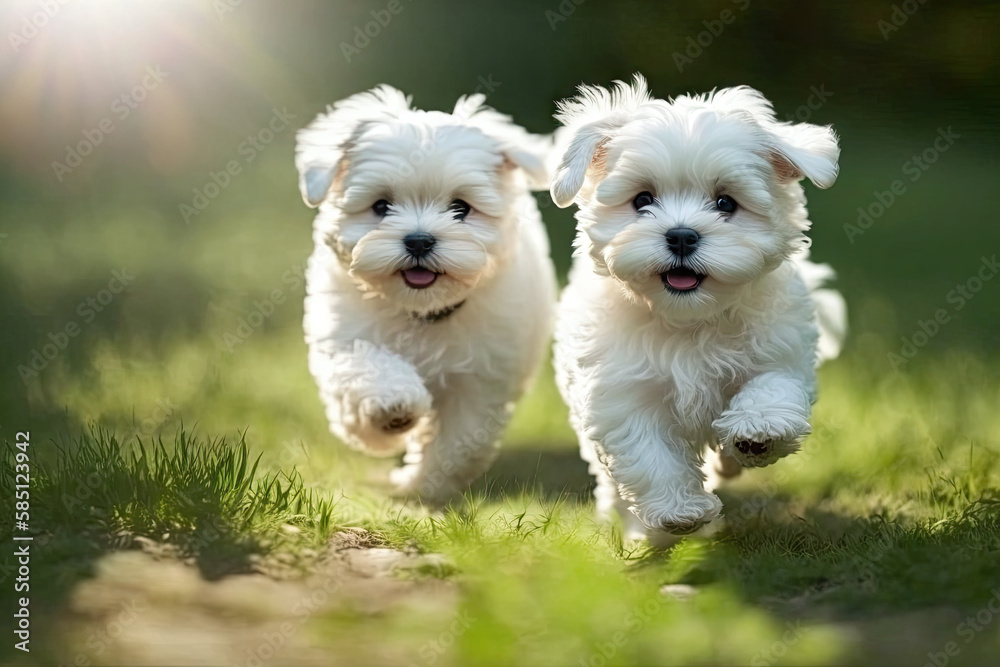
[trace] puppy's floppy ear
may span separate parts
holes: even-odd
[[[506,160],[513,166],[521,169],[526,175],[529,187],[533,190],[544,190],[548,188],[550,183],[550,172],[548,171],[545,158],[551,150],[551,138],[535,135],[529,135],[521,141],[507,145],[502,148]]]
[[[546,157],[551,151],[551,138],[532,134],[513,122],[512,118],[484,105],[486,96],[478,93],[460,98],[457,102],[453,111],[454,116],[478,128],[498,142],[505,161],[509,165],[522,170],[527,178],[529,186],[534,190],[543,190],[549,187],[550,176],[546,163]]]
[[[410,109],[410,98],[394,88],[383,84],[369,91],[354,95],[332,105],[325,114],[321,114],[308,126],[297,133],[295,162],[298,170],[300,191],[306,204],[311,207],[317,207],[325,200],[339,173],[352,138],[356,137],[367,123],[398,117]]]
[[[819,188],[827,188],[833,185],[839,172],[838,162],[840,153],[837,136],[830,126],[820,126],[804,123],[780,122],[776,120],[772,105],[760,92],[747,86],[738,86],[715,91],[706,97],[705,101],[718,111],[743,117],[749,122],[763,130],[765,143],[764,156],[771,162],[779,179],[785,182],[797,181],[807,177]]]
[[[771,149],[767,157],[772,164],[779,179],[786,181],[797,181],[806,177],[822,190],[831,187],[836,180],[839,172],[839,160],[840,150],[837,136],[830,126],[820,126],[804,123],[775,123],[766,129],[773,139]]]
[[[339,160],[332,160],[328,164],[311,164],[303,172],[300,168],[300,189],[304,202],[309,206],[314,208],[320,205],[325,199],[334,181]]]
[[[561,148],[561,157],[554,176],[550,191],[553,200],[561,209],[569,206],[583,187],[588,174],[596,178],[603,174],[603,147],[618,131],[632,119],[641,106],[651,101],[646,82],[641,75],[635,74],[632,85],[616,80],[614,90],[609,90],[596,86],[580,86],[578,97],[558,103],[559,111],[556,116],[566,127],[556,132],[556,142]]]
[[[550,194],[555,204],[561,208],[565,208],[571,205],[583,186],[588,172],[603,173],[603,156],[598,154],[610,138],[627,120],[623,118],[615,118],[608,122],[598,121],[586,124],[571,131],[565,128],[557,133],[557,143],[562,143],[568,139],[568,144],[564,148],[550,188]]]

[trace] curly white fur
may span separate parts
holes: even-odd
[[[550,330],[556,287],[547,238],[530,187],[547,187],[544,159],[548,140],[530,135],[506,117],[482,106],[482,95],[461,99],[452,113],[416,111],[402,93],[385,85],[339,102],[299,133],[296,159],[304,200],[320,209],[314,224],[315,251],[309,261],[304,325],[311,372],[317,381],[333,433],[350,445],[376,455],[389,456],[405,450],[404,465],[392,474],[400,492],[417,495],[430,504],[443,504],[489,467],[515,400],[522,394],[541,359]],[[419,231],[437,240],[431,252],[418,260],[404,247],[404,236]],[[438,274],[430,286],[419,290],[405,280],[402,272],[418,267]],[[451,205],[458,198],[472,206],[467,218],[458,219]],[[382,218],[372,208],[381,199],[391,204]]]
[[[720,516],[722,505],[706,483],[737,474],[741,467],[767,465],[794,451],[808,431],[817,362],[837,355],[846,326],[844,302],[836,291],[816,289],[833,273],[807,261],[809,223],[800,179],[807,177],[820,187],[832,186],[838,171],[839,144],[831,128],[777,122],[770,105],[757,90],[741,87],[667,101],[652,98],[638,75],[632,85],[619,82],[614,90],[584,86],[578,97],[561,105],[560,160],[550,191],[558,206],[579,205],[575,263],[558,312],[555,352],[557,379],[579,437],[582,455],[597,479],[596,497],[600,516],[622,515],[628,534],[668,543]],[[684,226],[701,236],[695,251],[682,258],[667,247],[666,232]],[[666,271],[683,266],[704,277],[693,290],[668,290]],[[722,194],[736,199],[738,209],[729,215],[714,205]],[[640,192],[651,192],[656,202],[637,211],[632,201]]]

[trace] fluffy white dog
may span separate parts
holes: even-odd
[[[382,457],[405,451],[404,465],[392,474],[399,492],[419,496],[429,504],[443,504],[489,467],[512,408],[540,362],[551,327],[556,285],[547,239],[531,189],[549,186],[544,161],[548,142],[511,123],[509,118],[482,106],[483,95],[461,98],[452,113],[413,110],[408,97],[385,85],[340,101],[298,134],[296,161],[305,203],[320,208],[314,224],[315,249],[308,264],[304,325],[311,371],[317,381],[333,434],[351,446]]]
[[[561,208],[578,203],[575,263],[560,305],[556,329],[557,379],[597,486],[595,494],[601,516],[622,515],[628,537],[647,536],[665,545],[718,517],[723,505],[706,485],[706,473],[729,478],[745,467],[766,466],[795,451],[808,431],[817,360],[836,355],[846,324],[844,302],[836,291],[815,289],[833,272],[806,261],[808,220],[801,180],[804,176],[823,189],[833,185],[838,172],[839,142],[830,127],[776,122],[770,103],[758,92],[745,86],[669,101],[653,99],[639,75],[631,86],[618,81],[614,90],[582,86],[579,96],[559,105],[566,145],[551,187],[552,198]]]

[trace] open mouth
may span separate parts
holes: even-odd
[[[699,274],[685,267],[678,267],[667,271],[660,274],[661,280],[667,289],[673,292],[685,292],[692,291],[698,288],[706,276],[703,274]]]
[[[440,274],[434,272],[422,267],[414,267],[414,268],[403,270],[401,272],[403,279],[407,286],[413,289],[425,289],[434,284]]]

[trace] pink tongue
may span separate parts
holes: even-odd
[[[667,281],[670,286],[678,290],[689,290],[694,288],[697,286],[698,282],[697,278],[692,275],[683,274],[677,275],[669,273],[667,275]]]
[[[437,279],[437,274],[426,269],[420,268],[416,268],[403,271],[403,275],[405,279],[409,284],[419,286],[427,286],[433,283]]]

